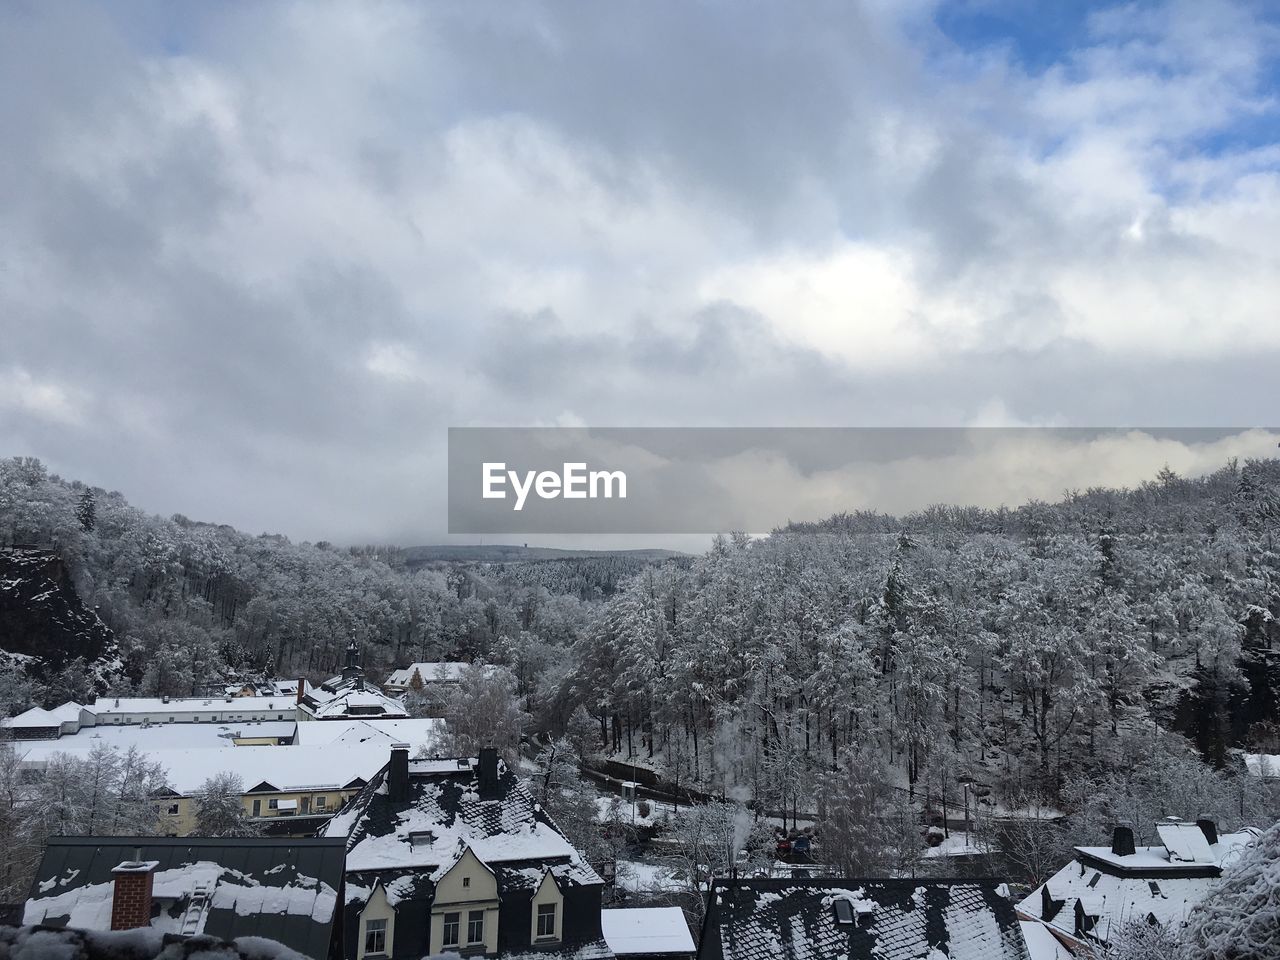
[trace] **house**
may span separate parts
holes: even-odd
[[[341,674],[326,681],[318,687],[300,688],[297,697],[297,717],[298,721],[321,720],[358,719],[370,720],[403,719],[409,717],[401,703],[366,682],[359,649],[353,639],[346,649],[346,664]]]
[[[323,723],[256,721],[226,726],[216,724],[90,727],[58,739],[14,741],[21,771],[38,777],[58,754],[87,760],[96,748],[139,749],[164,769],[169,789],[155,797],[159,832],[183,837],[195,831],[196,796],[207,779],[215,774],[232,773],[242,781],[244,810],[268,834],[280,836],[310,836],[363,787],[384,764],[392,743],[409,743],[414,750],[431,746],[436,740],[440,720],[404,719],[375,721],[339,720]]]
[[[603,883],[492,749],[482,750],[478,758],[410,759],[408,747],[397,745],[390,750],[390,761],[324,830],[325,836],[346,838],[346,950],[349,960],[381,955],[396,958],[417,958],[445,951],[490,956],[548,953],[588,960],[613,957],[600,934]]]
[[[1028,952],[1007,886],[994,880],[888,879],[843,880],[825,879],[734,879],[716,881],[711,889],[698,952],[698,960],[917,960],[932,958],[955,960],[1028,960]]]
[[[603,937],[610,950],[621,960],[691,960],[697,951],[682,909],[678,907],[652,907],[648,908],[614,908],[601,910],[601,922]]]
[[[1174,820],[1161,822],[1156,827],[1160,845],[1136,847],[1132,827],[1126,823],[1115,827],[1110,847],[1075,847],[1076,858],[1018,904],[1018,911],[1025,919],[1038,921],[1072,952],[1107,941],[1112,933],[1131,923],[1182,924],[1190,912],[1218,883],[1224,866],[1259,834],[1255,829],[1220,836],[1212,819],[1203,818],[1193,823]]]
[[[455,686],[459,683],[464,672],[470,665],[464,662],[416,662],[407,667],[395,670],[387,677],[382,686],[384,692],[396,696],[402,695],[411,689],[448,688]]]
[[[3,739],[19,740],[56,739],[67,734],[73,734],[80,729],[83,708],[80,704],[70,701],[50,711],[35,707],[4,721],[2,727]]]
[[[54,837],[49,841],[23,912],[23,923],[92,931],[147,928],[178,936],[207,936],[230,940],[242,937],[265,937],[315,960],[341,960],[344,845],[340,840],[316,839],[299,840],[203,838]]]

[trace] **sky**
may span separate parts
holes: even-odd
[[[57,473],[121,492],[139,507],[307,539],[415,543],[445,540],[445,439],[448,426],[1246,426],[1274,424],[1280,387],[1280,7],[1268,2],[1077,3],[1023,0],[583,3],[73,3],[8,0],[0,19],[0,455],[36,455]],[[1133,483],[1159,469],[1169,452],[1149,443],[1128,459]]]

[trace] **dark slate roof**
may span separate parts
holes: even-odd
[[[394,803],[388,795],[386,767],[324,828],[326,837],[347,837],[348,869],[353,872],[412,871],[436,877],[454,863],[463,849],[469,847],[480,860],[497,871],[502,864],[512,873],[556,864],[558,881],[583,885],[603,883],[528,792],[516,774],[500,763],[496,788],[491,796],[481,797],[473,759],[410,760],[408,799]]]
[[[212,892],[206,909],[196,911],[195,933],[226,939],[250,936],[269,937],[314,960],[328,958],[344,882],[344,844],[340,839],[55,837],[49,841],[24,911],[24,922],[96,930],[108,929],[114,880],[112,870],[120,863],[137,859],[155,862],[153,928],[179,933],[196,884],[207,884]]]
[[[718,880],[711,892],[698,960],[895,960],[1027,960],[1028,955],[1012,901],[998,881],[913,879],[815,880]],[[852,924],[837,924],[835,900],[849,900]]]

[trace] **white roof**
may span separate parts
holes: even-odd
[[[295,702],[289,696],[259,697],[249,697],[189,698],[169,698],[167,702],[162,698],[121,698],[101,697],[94,703],[85,708],[99,717],[120,714],[154,713],[175,715],[182,714],[241,713],[256,712],[289,712],[295,708]]]
[[[31,708],[16,716],[3,721],[3,726],[26,728],[53,727],[58,726],[63,721],[52,712],[36,707]]]
[[[1157,825],[1157,831],[1162,842],[1167,849],[1170,861],[1208,864],[1217,864],[1217,859],[1209,844],[1204,832],[1194,823],[1164,823]]]
[[[358,744],[372,741],[384,743],[387,747],[394,742],[408,743],[412,750],[425,746],[432,746],[437,740],[444,721],[438,719],[398,718],[380,719],[347,718],[318,722],[303,722],[298,724],[294,742],[300,745],[342,744]]]
[[[238,774],[246,791],[266,782],[280,791],[334,789],[345,786],[357,778],[368,781],[388,761],[389,749],[382,741],[352,746],[281,746],[235,747],[223,750],[195,749],[161,749],[148,751],[148,756],[164,769],[171,789],[178,795],[191,795],[211,776],[224,772]],[[51,748],[40,757],[24,756],[23,762],[27,767],[44,761],[57,752],[58,741],[50,741]]]
[[[1023,921],[1019,923],[1027,947],[1030,960],[1072,960],[1072,955],[1048,929],[1045,925],[1037,921]]]
[[[1255,754],[1245,753],[1243,757],[1248,773],[1264,778],[1280,778],[1280,755],[1270,754]]]
[[[385,685],[409,686],[415,670],[419,675],[424,684],[434,681],[457,682],[470,664],[463,662],[416,662],[406,668],[395,670],[386,678]]]
[[[66,734],[57,739],[13,741],[20,756],[29,761],[43,760],[53,753],[64,753],[82,756],[88,754],[95,746],[104,745],[126,750],[131,746],[149,752],[162,749],[192,749],[201,750],[225,748],[236,749],[233,738],[240,736],[247,738],[291,738],[297,725],[294,720],[276,721],[261,721],[252,720],[221,723],[186,723],[142,725],[103,725],[84,727],[74,734]],[[241,749],[281,749],[277,747],[242,747]]]
[[[678,907],[658,907],[654,908],[627,908],[607,909],[601,910],[601,924],[603,936],[610,949],[617,955],[638,954],[694,954],[696,949],[682,910]]]
[[[1180,925],[1187,916],[1221,881],[1217,876],[1187,876],[1187,872],[1206,872],[1204,868],[1229,861],[1243,845],[1257,837],[1253,830],[1224,835],[1210,849],[1214,859],[1206,863],[1171,862],[1166,847],[1139,847],[1133,855],[1118,857],[1107,848],[1076,848],[1080,852],[1104,862],[1110,867],[1119,867],[1142,872],[1140,876],[1125,876],[1103,871],[1082,860],[1072,861],[1018,904],[1019,911],[1025,916],[1040,920],[1069,936],[1075,936],[1075,902],[1079,901],[1087,915],[1100,918],[1090,933],[1105,942],[1112,931],[1133,922],[1145,922],[1150,914],[1161,924]],[[1050,897],[1064,904],[1051,919],[1044,919],[1041,888],[1048,886]],[[1162,869],[1166,874],[1153,876],[1152,872]]]

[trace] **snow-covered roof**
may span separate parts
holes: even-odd
[[[638,954],[693,954],[696,949],[682,910],[678,907],[657,907],[653,908],[629,908],[607,909],[601,911],[601,924],[603,936],[610,949],[619,956]]]
[[[160,749],[148,751],[148,757],[164,769],[170,788],[178,795],[192,795],[210,777],[220,773],[233,773],[240,777],[246,792],[264,784],[263,791],[316,790],[333,790],[368,781],[385,763],[387,749],[383,743],[372,743],[336,746],[277,746],[237,747],[223,750],[195,749]],[[22,762],[25,767],[38,767],[59,751],[60,741],[49,741],[49,747],[33,757],[38,747],[24,755]]]
[[[99,718],[117,715],[153,714],[186,715],[237,713],[288,713],[295,708],[294,701],[286,696],[251,696],[247,697],[185,698],[120,698],[102,697],[85,708]]]
[[[1020,925],[1029,954],[1030,960],[1072,960],[1072,955],[1062,943],[1039,921],[1020,921]]]
[[[15,740],[14,744],[19,755],[30,761],[42,760],[57,752],[86,756],[95,746],[106,745],[125,750],[132,746],[148,752],[164,749],[200,749],[235,748],[235,738],[291,739],[297,725],[295,721],[264,721],[250,720],[225,723],[198,723],[135,725],[101,725],[80,728],[76,733],[64,735],[57,739]],[[267,749],[245,747],[241,749]]]
[[[318,719],[334,719],[352,716],[363,718],[407,718],[407,713],[400,702],[372,688],[353,685],[342,687],[336,692],[316,690],[304,697],[302,708]]]
[[[409,687],[415,671],[423,683],[440,682],[458,682],[469,665],[464,662],[416,662],[405,668],[391,671],[383,685]]]
[[[155,864],[152,897],[161,907],[151,926],[166,933],[205,934],[221,937],[268,936],[309,957],[328,957],[343,862],[342,846],[331,841],[311,839],[272,840],[268,839],[78,837],[51,839],[33,885],[34,897],[25,904],[23,922],[92,930],[109,930],[114,886],[113,868],[139,857]]]
[[[12,718],[5,719],[0,724],[6,727],[25,728],[35,728],[58,727],[63,721],[55,713],[35,706]]]
[[[1258,835],[1252,830],[1221,836],[1216,844],[1203,844],[1207,851],[1186,843],[1182,851],[1202,857],[1198,860],[1177,860],[1166,846],[1139,847],[1130,855],[1116,855],[1108,847],[1076,847],[1081,857],[1069,863],[1017,905],[1023,916],[1040,920],[1069,937],[1078,938],[1086,934],[1104,942],[1113,931],[1134,922],[1147,922],[1150,917],[1163,924],[1182,924],[1192,909],[1220,883],[1219,869]],[[1187,840],[1181,831],[1160,830],[1161,836],[1180,844]],[[1077,901],[1085,920],[1085,928],[1077,931],[1076,914]],[[1200,831],[1194,824],[1164,824],[1160,826],[1184,826]]]
[[[326,721],[322,723],[304,722],[297,725],[295,740],[298,745],[353,744],[373,741],[382,743],[389,748],[389,743],[398,742],[408,743],[413,750],[424,746],[429,748],[437,741],[443,726],[443,720],[414,718],[380,719],[346,718]]]
[[[1122,871],[1160,872],[1170,874],[1201,872],[1205,869],[1223,865],[1238,854],[1239,850],[1257,836],[1256,831],[1248,830],[1237,833],[1221,835],[1215,844],[1209,844],[1197,824],[1179,822],[1157,824],[1157,831],[1164,845],[1136,847],[1134,854],[1118,855],[1109,847],[1075,847],[1076,851],[1087,860],[1099,862]]]
[[[1028,960],[1027,948],[1006,886],[993,880],[873,879],[861,880],[742,880],[717,881],[713,889],[703,937],[716,937],[723,960],[920,960],[934,957],[950,960]],[[844,901],[843,918],[836,912],[839,901]]]
[[[411,870],[432,873],[453,862],[462,848],[469,847],[486,865],[523,862],[548,863],[557,861],[574,868],[563,876],[571,882],[589,884],[602,882],[542,810],[513,772],[500,763],[496,787],[491,797],[481,798],[474,758],[408,761],[409,799],[394,803],[390,798],[384,770],[377,774],[359,796],[325,826],[326,837],[348,836],[347,867],[349,871]]]
[[[1258,754],[1246,753],[1242,755],[1248,773],[1267,779],[1280,778],[1280,755],[1272,754]]]

